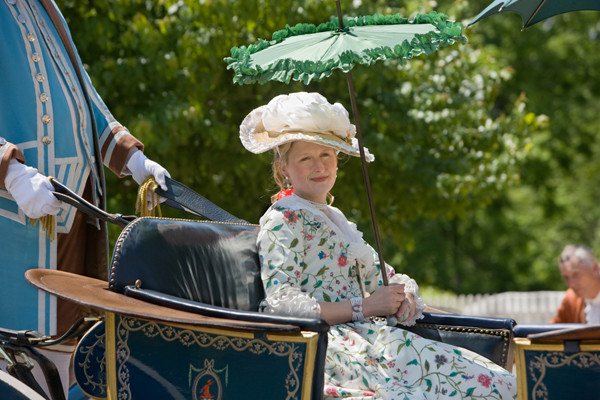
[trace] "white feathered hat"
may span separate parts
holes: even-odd
[[[350,122],[347,110],[340,103],[330,104],[325,97],[318,93],[299,92],[274,97],[268,104],[255,109],[247,115],[240,126],[240,139],[244,147],[251,152],[257,154],[273,149],[285,143],[301,140],[328,146],[352,156],[360,156],[358,141],[355,137],[356,129]],[[374,156],[365,148],[365,154],[367,161],[374,161]]]

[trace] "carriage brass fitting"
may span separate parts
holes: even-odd
[[[33,362],[25,352],[19,352],[18,355],[21,359],[23,364],[30,370],[32,370],[35,366],[35,364]]]
[[[0,359],[2,359],[6,362],[8,370],[9,369],[10,369],[16,364],[10,356],[6,353],[5,349],[1,346],[0,347]]]
[[[142,284],[141,280],[137,279],[135,282],[134,287],[135,289],[139,289],[141,288],[141,284]]]

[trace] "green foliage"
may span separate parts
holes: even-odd
[[[594,139],[598,135],[600,122],[594,115],[598,109],[598,87],[600,80],[598,69],[598,14],[593,12],[577,12],[554,17],[520,33],[521,19],[515,14],[507,13],[490,17],[476,24],[467,33],[471,46],[493,48],[498,60],[514,71],[513,78],[500,88],[492,115],[511,109],[515,100],[526,95],[529,112],[545,117],[537,118],[543,128],[530,136],[531,152],[519,165],[521,184],[508,189],[485,209],[474,210],[467,219],[451,221],[421,221],[420,227],[431,235],[417,235],[416,241],[425,246],[408,255],[407,263],[444,264],[450,268],[442,269],[429,268],[429,274],[436,273],[435,277],[421,278],[426,281],[445,281],[464,292],[510,290],[564,289],[558,274],[556,259],[563,246],[569,243],[598,244],[597,225],[598,217],[595,173],[599,166],[595,161],[598,148]],[[469,20],[488,4],[487,0],[468,3],[462,1],[458,14]],[[433,243],[425,244],[433,236]],[[423,232],[416,226],[415,232]]]
[[[403,66],[392,60],[352,70],[365,143],[377,158],[368,168],[387,261],[425,284],[464,293],[561,287],[554,259],[566,241],[599,244],[595,186],[598,124],[599,63],[597,14],[575,13],[560,16],[520,33],[520,19],[512,14],[495,15],[464,31],[470,43],[456,44],[431,55],[417,57]],[[143,1],[139,0],[58,0],[91,78],[116,118],[146,144],[146,154],[166,167],[174,177],[239,217],[257,223],[275,189],[270,176],[270,154],[255,156],[244,150],[238,139],[239,125],[248,112],[277,95],[300,90],[317,91],[350,109],[346,76],[337,72],[324,81],[306,86],[299,84],[234,85],[224,60],[232,47],[252,44],[289,25],[326,22],[336,14],[335,1],[299,0],[178,0]],[[409,16],[434,10],[465,23],[487,5],[487,0],[430,2],[378,0],[345,2],[341,1],[345,16],[398,13]],[[374,243],[359,161],[351,158],[341,161],[335,202],[365,233],[366,239]],[[133,213],[137,185],[129,178],[121,182],[108,173],[109,212]],[[113,241],[119,229],[112,227]],[[181,215],[163,208],[168,215]]]

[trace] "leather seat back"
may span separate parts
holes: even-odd
[[[148,217],[136,219],[123,230],[116,243],[109,272],[109,289],[122,293],[127,285],[135,286],[137,282],[143,288],[211,305],[247,311],[256,311],[260,302],[265,296],[260,276],[260,264],[257,254],[256,241],[258,225],[226,223],[207,221],[184,220]]]

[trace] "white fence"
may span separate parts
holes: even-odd
[[[554,317],[564,295],[564,291],[536,291],[532,292],[506,292],[494,294],[460,295],[443,295],[424,298],[426,304],[432,307],[451,312],[471,315],[514,318],[518,323],[547,323]]]

